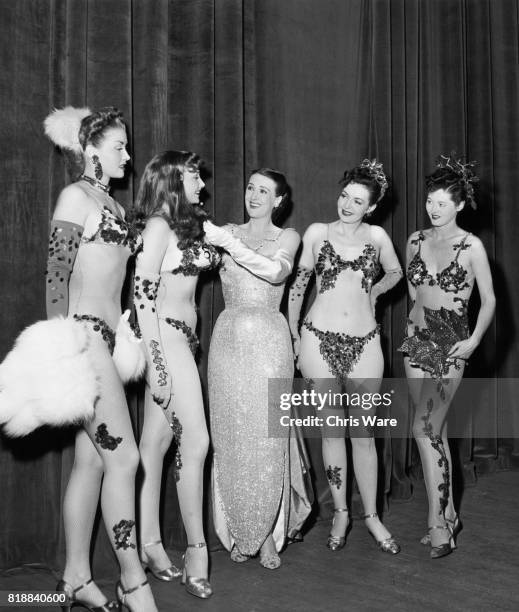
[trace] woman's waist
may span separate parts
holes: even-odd
[[[377,324],[370,304],[361,309],[353,309],[346,307],[333,309],[323,308],[315,302],[305,317],[305,321],[310,322],[319,329],[350,334],[362,335],[376,328]]]
[[[95,296],[82,296],[80,300],[74,301],[70,300],[68,315],[70,317],[76,315],[79,317],[86,317],[99,319],[104,322],[115,332],[121,315],[121,308],[119,300],[117,303],[105,300],[101,301]]]
[[[196,327],[198,318],[198,309],[195,304],[177,304],[173,305],[169,304],[166,308],[157,309],[157,316],[160,321],[174,320],[183,322],[189,326],[194,331]]]

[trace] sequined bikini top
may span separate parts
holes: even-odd
[[[136,228],[125,220],[115,215],[106,205],[100,212],[101,218],[98,226],[94,234],[88,237],[83,234],[81,238],[81,243],[94,243],[128,247],[133,255],[142,247],[142,237]]]
[[[370,287],[380,272],[380,265],[378,261],[377,251],[372,244],[366,243],[362,252],[359,256],[352,260],[344,260],[341,256],[337,254],[331,242],[326,238],[321,246],[315,267],[316,275],[321,277],[319,293],[323,293],[328,290],[332,289],[335,285],[338,275],[344,270],[349,269],[362,272],[361,284],[365,291],[369,292]]]
[[[221,260],[221,256],[219,252],[215,247],[200,240],[195,240],[184,249],[182,249],[182,257],[179,266],[170,271],[173,274],[180,274],[184,276],[197,276],[202,269],[207,270],[212,269],[218,266]]]
[[[458,261],[459,253],[472,245],[465,243],[470,234],[466,234],[460,243],[453,244],[453,248],[456,252],[454,260],[445,268],[440,272],[433,276],[428,272],[427,267],[421,256],[421,246],[426,237],[423,232],[420,231],[417,238],[410,243],[414,245],[418,244],[418,248],[413,258],[407,268],[407,278],[411,284],[415,287],[426,284],[430,286],[438,285],[443,291],[448,292],[457,293],[463,289],[470,288],[470,284],[466,281],[468,272]]]

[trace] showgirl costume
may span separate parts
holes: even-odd
[[[348,270],[359,274],[360,286],[361,291],[369,292],[381,269],[376,248],[371,244],[367,243],[359,256],[352,260],[345,260],[337,254],[329,238],[329,227],[328,225],[327,237],[321,246],[315,267],[315,271],[318,284],[318,296],[334,289],[341,273]],[[354,366],[359,360],[366,344],[381,332],[378,324],[364,336],[357,336],[335,331],[322,330],[313,325],[309,313],[302,325],[319,339],[319,350],[330,371],[340,383],[345,383]],[[310,275],[306,272],[307,281]],[[349,283],[350,279],[343,281]]]
[[[418,367],[429,373],[438,384],[438,389],[444,398],[444,379],[451,366],[460,369],[459,360],[448,356],[453,344],[469,337],[467,310],[468,301],[474,284],[474,278],[459,262],[460,253],[471,247],[469,232],[453,246],[454,258],[448,266],[434,276],[430,274],[422,256],[422,245],[427,237],[421,230],[411,242],[417,249],[407,268],[407,278],[416,290],[416,298],[408,318],[406,339],[398,350],[407,354],[411,365]]]
[[[165,338],[172,332],[177,334],[185,342],[194,358],[199,346],[199,341],[196,334],[197,310],[194,301],[194,289],[199,273],[204,270],[210,270],[220,263],[220,254],[214,247],[200,240],[193,240],[181,250],[181,261],[177,264],[179,250],[176,236],[172,233],[160,269],[160,274],[145,273],[137,268],[135,278],[134,295],[138,318],[145,341],[150,348],[155,370],[149,375],[158,374],[160,384],[165,378],[165,370],[164,359],[173,363],[175,356],[169,356],[161,338]],[[174,471],[175,479],[179,481],[182,462],[180,449],[182,434],[182,425],[173,411],[170,424],[173,431],[176,444]]]
[[[285,379],[286,392],[290,392],[293,375],[293,360],[290,334],[286,320],[279,310],[285,283],[272,284],[235,262],[229,254],[224,253],[220,270],[225,306],[216,323],[210,346],[208,371],[211,435],[214,450],[213,501],[214,521],[219,538],[229,551],[234,543],[242,555],[255,555],[271,531],[278,551],[282,548],[287,534],[290,538],[300,529],[310,509],[304,486],[300,455],[296,441],[287,427],[268,430],[269,414],[276,416],[280,410],[273,400],[269,406],[269,379]],[[238,236],[246,246],[249,239],[235,226],[231,226],[232,236]],[[277,247],[284,229],[274,239],[262,241],[256,251],[267,241]]]
[[[60,425],[88,421],[93,417],[96,399],[103,391],[100,376],[105,351],[111,357],[117,342],[114,358],[117,371],[123,381],[140,376],[145,364],[141,348],[121,311],[120,298],[128,258],[137,252],[141,244],[141,237],[120,215],[119,206],[108,194],[101,184],[85,175],[76,184],[98,207],[87,216],[84,226],[54,219],[51,227],[46,278],[47,313],[51,319],[33,324],[20,335],[14,347],[0,367],[0,419],[9,435],[25,435],[42,424]],[[19,385],[20,374],[31,381],[31,385]]]

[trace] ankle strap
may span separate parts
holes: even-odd
[[[378,513],[375,512],[375,513],[366,514],[361,518],[365,519],[378,517]]]
[[[449,530],[450,532],[450,528],[446,525],[434,525],[434,526],[427,527],[429,531],[433,529],[438,529]]]
[[[188,543],[187,548],[202,548],[207,546],[206,542],[203,542],[199,543],[193,544],[189,544]]]
[[[162,540],[160,539],[158,540],[141,545],[141,549],[144,549],[148,547],[153,546],[160,544],[162,544]]]
[[[86,581],[86,582],[77,587],[73,589],[73,593],[75,594],[76,593],[80,590],[92,583],[93,581],[92,577]]]
[[[147,579],[144,582],[134,587],[128,589],[124,589],[121,582],[119,583],[121,587],[122,592],[124,596],[128,595],[149,584]]]
[[[334,513],[343,512],[348,512],[348,508],[346,507],[342,508],[334,508]]]

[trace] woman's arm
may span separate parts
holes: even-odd
[[[378,297],[391,289],[399,282],[403,275],[402,269],[399,261],[394,249],[393,243],[384,229],[378,226],[372,226],[372,234],[380,248],[379,257],[380,263],[385,274],[377,283],[372,286],[370,296],[372,306],[374,311]]]
[[[280,247],[271,257],[260,254],[246,246],[241,240],[235,237],[224,228],[216,226],[210,221],[204,221],[205,239],[208,243],[226,250],[236,262],[244,267],[257,276],[273,284],[281,283],[289,276],[292,270],[295,256],[300,240],[299,236],[295,230],[286,229],[280,237]]]
[[[419,232],[415,232],[411,234],[407,242],[406,249],[406,270],[408,269],[409,265],[413,258],[415,254],[416,249],[415,242]],[[408,279],[407,281],[408,293],[411,304],[413,304],[416,300],[416,289]]]
[[[323,224],[312,224],[306,231],[303,237],[303,249],[298,264],[295,278],[289,290],[288,309],[288,321],[293,341],[295,358],[299,355],[300,338],[299,331],[299,323],[301,315],[301,310],[307,288],[313,273],[314,264],[313,247],[317,238],[322,232],[322,228]]]
[[[161,339],[155,301],[160,283],[160,268],[168,246],[171,231],[166,221],[159,217],[152,217],[148,221],[142,234],[143,238],[143,248],[137,257],[134,286],[134,300],[139,324],[146,349],[148,372],[147,378],[153,398],[157,404],[166,410],[170,401],[171,393],[171,377]]]
[[[452,348],[449,354],[450,357],[458,357],[467,360],[480,343],[483,336],[489,326],[494,314],[496,303],[490,267],[485,249],[480,239],[475,237],[471,237],[470,254],[470,263],[474,272],[475,278],[478,288],[481,303],[475,328],[472,334],[468,339],[456,343]]]
[[[47,317],[67,316],[69,304],[69,281],[76,257],[84,227],[85,221],[90,209],[88,198],[83,190],[72,184],[64,189],[59,196],[54,214],[51,223],[46,274],[46,305]]]

